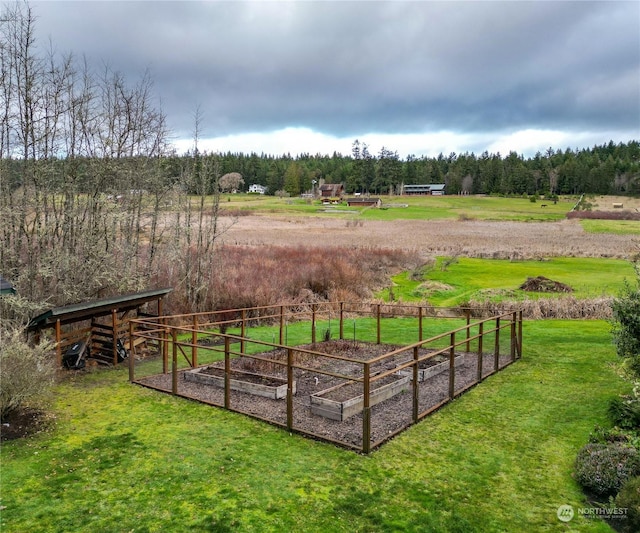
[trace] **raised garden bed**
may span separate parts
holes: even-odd
[[[253,373],[236,370],[232,370],[230,374],[229,385],[231,389],[237,391],[273,399],[281,399],[286,398],[287,392],[287,380],[279,377]],[[206,366],[184,372],[184,380],[224,388],[225,382],[224,369],[216,366]],[[296,382],[294,381],[292,386],[294,395],[296,391]]]
[[[311,395],[310,399],[311,412],[333,420],[342,421],[361,412],[364,406],[364,396],[361,391],[364,385],[360,382],[346,382]],[[410,377],[397,374],[389,376],[385,379],[371,384],[372,389],[370,393],[369,405],[373,406],[394,396],[407,389]]]
[[[449,370],[450,362],[448,358],[444,360],[434,360],[436,359],[428,360],[426,365],[422,364],[419,366],[418,373],[418,381],[421,382],[428,380],[432,377]],[[455,356],[454,363],[455,367],[457,368],[465,365],[467,361],[466,354],[460,354]],[[411,369],[406,369],[399,372],[400,375],[407,376],[412,380],[413,372]]]

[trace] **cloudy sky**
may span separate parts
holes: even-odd
[[[266,2],[126,1],[32,1],[39,42],[52,41],[58,51],[86,57],[98,71],[105,63],[134,83],[148,68],[178,149],[190,147],[196,109],[201,111],[203,144],[206,150],[282,154],[350,152],[353,140],[364,142],[375,155],[383,146],[398,152],[401,157],[483,151],[532,155],[547,148],[581,148],[609,142],[640,140],[640,2],[537,1],[533,2],[328,1]]]

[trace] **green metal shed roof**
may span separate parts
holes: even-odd
[[[111,313],[114,309],[121,311],[133,309],[142,305],[147,302],[161,299],[174,289],[170,288],[165,288],[117,296],[81,303],[58,307],[53,308],[31,319],[28,325],[28,329],[41,329],[53,326],[58,319],[63,323],[85,320],[97,316],[102,316]]]
[[[17,292],[16,291],[12,284],[7,280],[1,276],[0,277],[0,295],[7,294],[14,294]]]

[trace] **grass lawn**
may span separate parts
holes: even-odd
[[[580,222],[585,231],[591,233],[606,233],[628,235],[640,235],[640,221],[620,220],[600,220],[582,219]]]
[[[560,200],[557,204],[544,201],[532,202],[525,198],[512,198],[480,196],[380,196],[385,207],[381,209],[348,207],[346,203],[335,206],[324,206],[318,201],[311,201],[299,198],[279,198],[271,196],[262,196],[237,194],[221,196],[221,208],[228,210],[245,210],[253,213],[295,215],[311,215],[335,217],[358,217],[369,220],[421,219],[427,220],[442,219],[468,219],[514,221],[555,221],[563,219],[575,202],[574,198]]]
[[[497,291],[495,298],[503,298],[516,299],[541,297],[541,294],[522,291],[517,288],[530,277],[543,276],[570,286],[573,290],[572,295],[579,299],[604,295],[616,295],[621,293],[625,279],[632,280],[635,275],[631,263],[623,260],[592,258],[554,258],[542,261],[517,261],[468,258],[461,257],[444,270],[440,267],[442,260],[424,275],[423,279],[412,280],[408,271],[392,277],[394,299],[408,302],[428,299],[429,303],[436,306],[453,306],[466,301],[473,297],[478,298],[487,290]],[[379,296],[388,299],[390,290],[386,289],[380,292]]]
[[[468,532],[503,531],[611,531],[604,523],[577,515],[568,525],[559,521],[555,512],[561,504],[589,507],[571,474],[575,456],[596,424],[606,424],[607,400],[630,387],[615,374],[617,362],[607,323],[600,321],[541,321],[524,323],[524,359],[492,377],[367,457],[328,444],[312,441],[241,415],[127,384],[127,369],[73,374],[57,387],[51,407],[57,417],[54,429],[31,438],[2,444],[2,459],[0,529],[4,532],[44,532],[319,531],[355,532],[400,531]]]

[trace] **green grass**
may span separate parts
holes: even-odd
[[[607,233],[625,235],[640,235],[640,221],[610,220],[597,220],[583,219],[580,221],[584,231],[591,233]]]
[[[542,261],[525,261],[489,260],[462,257],[442,271],[442,260],[426,273],[423,279],[412,280],[409,272],[404,272],[392,277],[394,299],[409,302],[427,299],[430,304],[437,306],[453,306],[482,295],[482,291],[492,290],[497,292],[495,298],[504,298],[505,293],[509,299],[516,299],[541,297],[540,294],[523,291],[517,288],[530,277],[543,276],[570,286],[573,290],[572,295],[579,299],[604,295],[618,295],[623,288],[625,279],[630,280],[634,278],[634,273],[631,263],[623,260],[592,258],[554,258]],[[424,285],[425,281],[443,284],[449,288],[443,290],[429,290],[433,285]],[[390,290],[386,289],[380,292],[379,296],[388,300]],[[541,295],[548,297],[553,295]]]
[[[531,202],[526,198],[510,198],[483,196],[380,196],[383,203],[392,207],[379,209],[348,207],[346,203],[336,206],[324,206],[318,201],[309,201],[305,199],[237,194],[222,196],[221,208],[230,210],[239,209],[255,213],[289,215],[310,215],[347,218],[354,217],[371,220],[424,219],[424,220],[447,219],[468,219],[514,221],[555,221],[563,219],[574,203],[576,199],[566,199],[556,203],[544,201]],[[404,203],[408,207],[399,207]]]
[[[2,459],[0,529],[4,532],[44,532],[319,531],[432,531],[436,532],[509,531],[611,531],[603,523],[578,516],[567,526],[555,516],[558,505],[589,506],[571,475],[574,457],[596,424],[605,424],[607,401],[629,387],[617,377],[615,356],[607,323],[600,321],[542,321],[524,323],[524,357],[367,457],[326,444],[309,440],[246,417],[128,384],[126,369],[77,374],[56,387],[52,408],[58,419],[52,431],[2,445]],[[389,321],[390,334],[401,336],[402,322]]]

